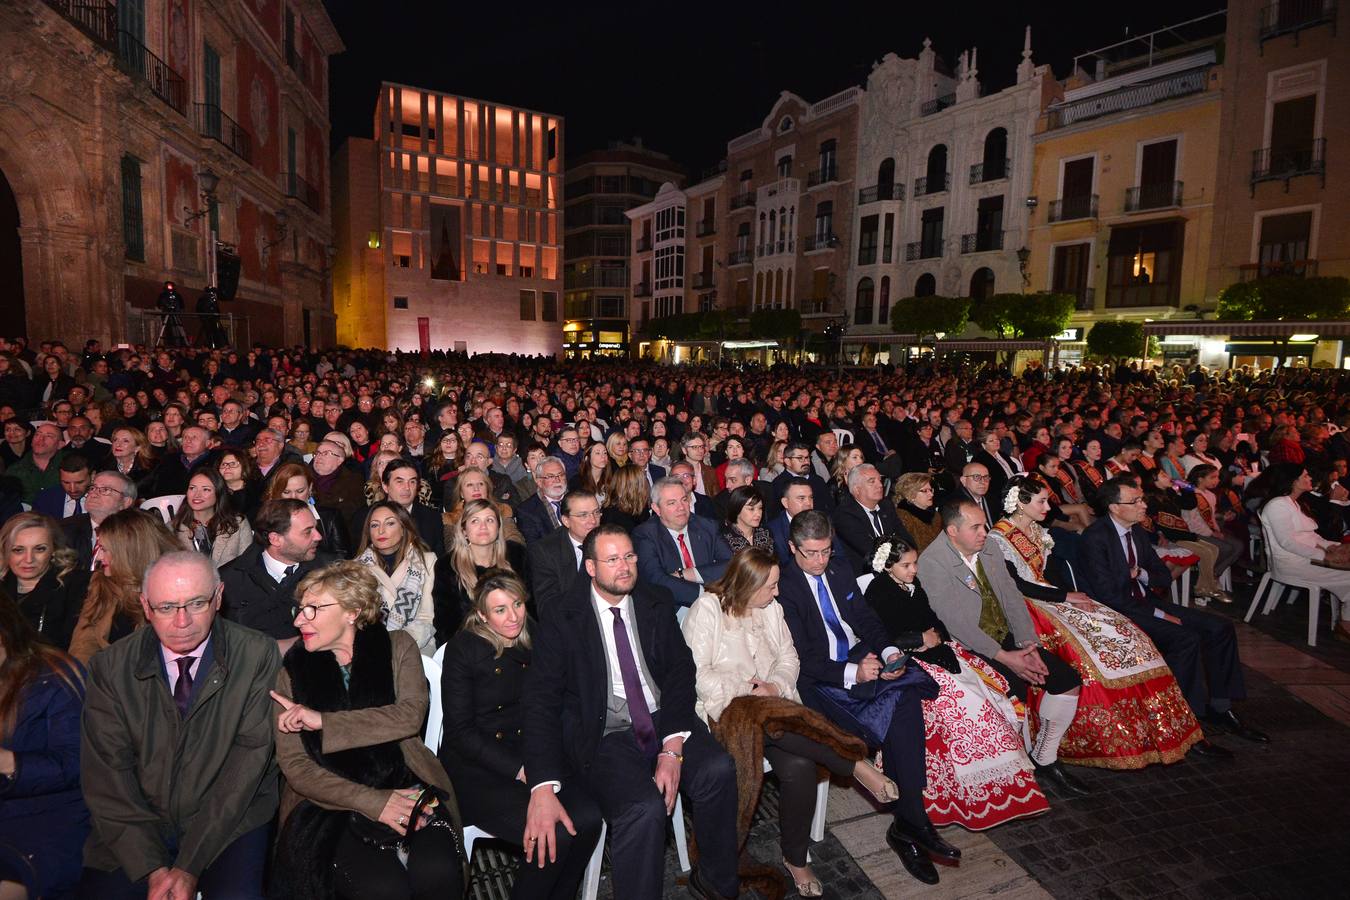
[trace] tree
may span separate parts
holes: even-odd
[[[712,309],[699,314],[697,327],[699,336],[708,339],[725,340],[734,320],[733,316],[726,310]]]
[[[1011,304],[1008,322],[1015,336],[1032,340],[1045,340],[1063,332],[1067,327],[1075,308],[1076,300],[1075,295],[1063,293],[1040,292],[1029,295],[1007,295],[1021,300]]]
[[[982,298],[972,299],[970,310],[970,319],[982,330],[994,333],[1001,338],[1010,330],[1012,311],[1015,304],[1024,299],[1025,295],[1010,293],[994,293]]]
[[[781,343],[790,343],[797,339],[802,329],[802,320],[800,312],[795,309],[774,309],[764,308],[753,311],[749,317],[749,330],[752,337],[764,340],[775,340]]]
[[[941,333],[948,337],[958,336],[964,331],[970,315],[971,301],[967,298],[952,298],[933,295],[929,296],[904,298],[897,301],[891,310],[891,328],[897,334],[916,334],[921,338],[926,335]]]
[[[1094,356],[1114,359],[1139,357],[1144,351],[1143,323],[1124,321],[1100,321],[1092,326],[1087,336],[1087,347],[1090,354]]]
[[[674,341],[691,340],[697,338],[699,331],[700,313],[684,313],[655,318],[648,321],[646,328],[647,334],[655,338],[662,338]]]
[[[1218,300],[1218,319],[1234,321],[1273,321],[1342,319],[1350,315],[1350,279],[1343,277],[1302,278],[1287,276],[1277,276],[1233,284],[1221,291]]]

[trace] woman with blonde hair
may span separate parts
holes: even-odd
[[[645,471],[632,464],[615,469],[609,477],[608,490],[603,500],[602,524],[617,524],[631,530],[645,521],[650,515],[651,496],[649,483]]]
[[[77,571],[77,553],[65,545],[62,529],[54,519],[37,512],[22,512],[10,518],[0,529],[0,584],[16,602],[19,609],[42,638],[57,648],[68,647],[88,590],[90,574],[86,571]]]
[[[369,458],[369,477],[365,486],[365,493],[367,500],[367,505],[384,500],[386,496],[382,482],[382,478],[385,467],[392,461],[398,458],[397,454],[387,451],[379,451]]]
[[[503,521],[497,504],[489,498],[477,498],[464,503],[447,544],[450,549],[435,563],[433,595],[436,641],[438,645],[448,640],[463,621],[471,606],[471,599],[479,581],[487,570],[501,568],[520,574],[524,573],[524,553],[522,545],[507,541],[502,526]]]
[[[435,652],[433,604],[431,600],[434,583],[435,556],[420,538],[412,518],[399,504],[383,501],[371,507],[366,516],[355,559],[372,570],[378,583],[385,610],[385,626],[389,631],[404,630],[411,635],[424,655],[430,656]]]
[[[915,541],[917,551],[921,553],[944,529],[942,518],[934,503],[934,489],[932,476],[925,472],[910,472],[899,477],[893,492],[897,514],[901,524]]]
[[[126,509],[110,515],[99,527],[94,552],[95,569],[90,581],[89,592],[70,643],[69,654],[85,664],[99,650],[139,628],[145,621],[140,596],[142,576],[151,563],[165,554],[182,549],[158,515],[135,509]]]
[[[118,472],[139,485],[152,471],[156,463],[154,453],[144,432],[137,428],[126,426],[120,426],[113,430],[110,456],[104,468]]]
[[[628,439],[620,432],[613,432],[605,441],[604,445],[611,462],[614,466],[623,467],[629,464]]]
[[[446,501],[447,509],[442,515],[446,548],[452,545],[455,530],[462,514],[464,505],[469,501],[482,499],[495,503],[499,514],[504,540],[523,546],[525,539],[514,518],[514,513],[509,504],[495,500],[492,495],[492,483],[488,474],[474,467],[467,467],[451,484]]]
[[[681,628],[696,667],[696,713],[709,722],[719,740],[727,741],[730,736],[718,733],[717,724],[733,701],[743,697],[781,698],[798,705],[803,728],[801,733],[785,729],[779,736],[764,735],[763,752],[780,784],[779,822],[784,862],[801,897],[822,897],[822,887],[808,863],[807,854],[817,786],[817,765],[838,776],[855,778],[882,802],[898,798],[897,786],[865,758],[845,758],[835,747],[805,735],[824,732],[839,736],[832,744],[851,743],[820,715],[802,705],[796,687],[800,664],[781,606],[775,601],[781,569],[773,552],[753,546],[733,556],[723,577],[710,585],[691,607]]]
[[[862,449],[854,445],[840,448],[830,466],[831,479],[830,484],[836,504],[843,498],[849,496],[847,479],[850,472],[865,461]]]
[[[763,467],[759,471],[758,480],[771,483],[786,469],[783,461],[783,456],[788,442],[780,440],[774,440],[767,451]]]

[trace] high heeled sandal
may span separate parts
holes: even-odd
[[[784,867],[793,882],[799,896],[805,898],[818,898],[823,897],[823,887],[821,883],[818,879],[813,878],[804,882],[797,881],[795,876],[785,859],[784,862]]]
[[[900,797],[899,789],[895,782],[874,766],[869,767],[883,778],[880,791],[872,790],[855,774],[853,778],[879,802],[884,804],[897,801]]]

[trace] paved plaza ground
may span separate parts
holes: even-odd
[[[1350,643],[1333,641],[1326,629],[1327,608],[1317,648],[1306,646],[1307,600],[1301,599],[1243,625],[1250,589],[1239,585],[1237,603],[1209,608],[1236,621],[1250,697],[1239,710],[1273,737],[1270,745],[1254,745],[1226,735],[1215,739],[1235,752],[1235,760],[1223,762],[1192,758],[1175,765],[1121,773],[1079,768],[1074,772],[1096,792],[1089,798],[1065,801],[1053,798],[1049,814],[976,834],[951,826],[943,835],[964,850],[959,868],[939,867],[941,884],[928,888],[909,877],[883,841],[888,822],[859,791],[845,785],[831,788],[826,840],[812,847],[813,864],[830,898],[1102,898],[1325,898],[1350,896]],[[481,900],[507,896],[511,865],[500,852],[487,845],[476,854],[474,895]],[[767,863],[779,859],[775,790],[769,778],[751,838],[751,853]],[[672,846],[667,858],[666,898],[688,897]],[[615,899],[606,870],[599,896]]]

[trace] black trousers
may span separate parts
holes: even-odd
[[[405,870],[395,851],[381,849],[365,843],[348,828],[337,843],[333,881],[335,893],[344,900],[437,900],[460,895],[462,888],[462,870],[453,835],[448,828],[429,827],[417,830],[408,841],[408,862]]]
[[[264,872],[271,845],[271,822],[241,836],[229,845],[199,876],[197,889],[204,899],[225,898],[229,900],[262,900]],[[134,900],[147,897],[148,879],[132,883],[122,869],[109,872],[86,867],[83,871],[76,895],[89,900]],[[170,856],[177,855],[177,846],[169,846]]]
[[[1235,629],[1232,622],[1221,616],[1172,603],[1159,604],[1162,611],[1181,620],[1180,626],[1152,616],[1129,616],[1153,641],[1171,669],[1189,705],[1197,716],[1203,715],[1211,697],[1230,700],[1242,699],[1246,696],[1245,685],[1238,654]]]
[[[609,828],[610,855],[613,862],[614,897],[626,900],[658,900],[662,897],[667,821],[665,803],[653,780],[655,761],[640,750],[631,729],[603,736],[585,786],[598,803]],[[692,819],[700,855],[698,872],[708,886],[729,898],[739,894],[736,818],[737,814],[737,790],[734,763],[724,749],[705,730],[694,732],[684,743],[679,789],[687,816]]]
[[[789,731],[777,738],[765,737],[764,755],[772,767],[780,787],[780,841],[785,860],[795,866],[806,866],[810,837],[810,827],[814,815],[817,784],[817,765],[824,765],[834,776],[847,777],[853,774],[854,762],[843,758],[831,748],[804,736]]]
[[[540,869],[537,858],[532,862],[523,861],[517,871],[511,895],[512,900],[573,900],[600,834],[602,819],[598,805],[579,784],[564,785],[557,796],[577,831],[574,837],[560,824],[555,830],[556,860]],[[451,777],[463,821],[467,825],[474,825],[504,841],[519,845],[524,833],[530,791],[524,783],[475,767],[455,770]]]
[[[1045,683],[1038,686],[1047,693],[1054,695],[1068,693],[1081,685],[1081,678],[1073,667],[1044,648],[1039,648],[1039,656],[1049,671]],[[1025,702],[1027,696],[1028,682],[1019,677],[1007,666],[991,658],[981,656],[1009,682],[1009,693]],[[1010,632],[1002,643],[1003,649],[1011,651],[1018,649],[1017,643]]]

